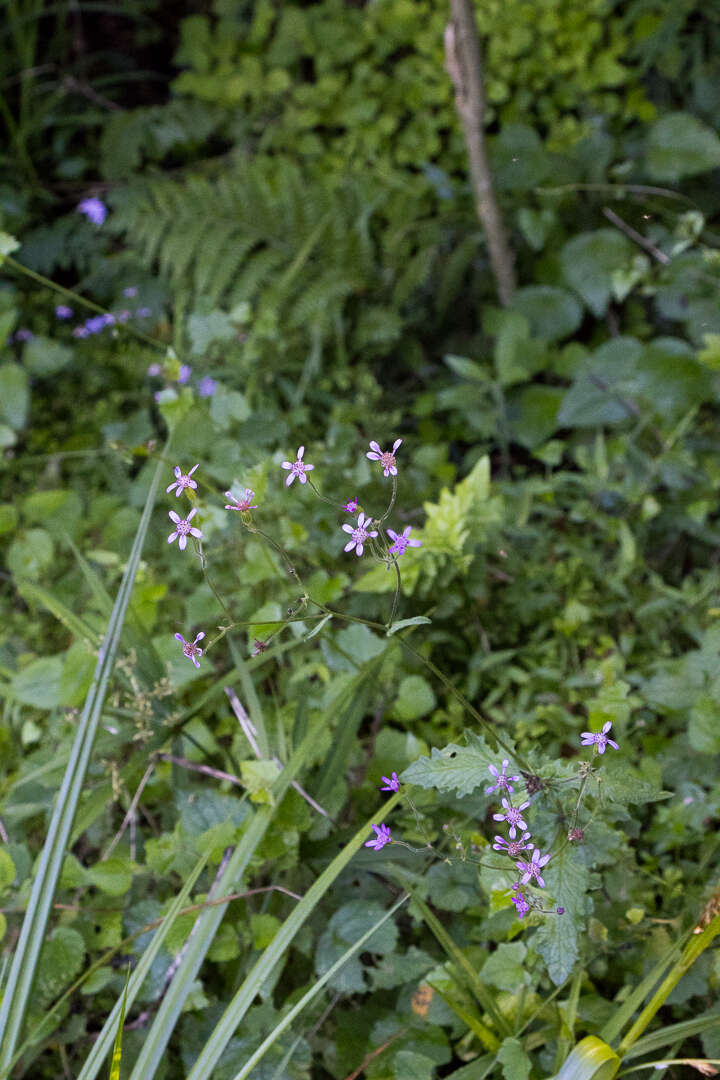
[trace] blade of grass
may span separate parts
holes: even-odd
[[[160,462],[153,477],[142,516],[99,654],[94,677],[78,725],[69,760],[51,818],[46,841],[39,857],[28,904],[0,1008],[0,1077],[6,1078],[20,1035],[52,904],[75,814],[85,779],[94,740],[113,668],[122,629],[164,465]]]
[[[227,1045],[259,991],[289,947],[296,934],[312,913],[324,895],[363,844],[369,835],[372,822],[368,821],[357,832],[314,883],[279,929],[270,945],[266,948],[251,970],[221,1018],[194,1064],[186,1080],[204,1080],[211,1076]],[[397,792],[389,798],[383,807],[384,818],[402,797],[402,792]]]
[[[109,1050],[114,1030],[118,1026],[119,1017],[124,1014],[126,1006],[131,1007],[147,976],[164,940],[190,895],[192,890],[207,862],[208,853],[204,853],[198,860],[182,889],[175,898],[148,946],[144,951],[126,986],[122,999],[118,1001],[108,1017],[85,1062],[77,1080],[92,1080],[96,1077]]]
[[[225,905],[206,909],[197,920],[194,931],[185,949],[181,961],[157,1013],[135,1064],[130,1080],[151,1080],[161,1061],[182,1009],[225,912]],[[217,895],[232,893],[254,854],[275,814],[276,806],[262,806],[255,814],[216,884]],[[317,741],[316,730],[314,726],[294,753],[272,787],[273,796],[277,805],[313,751]]]
[[[233,1080],[245,1080],[255,1066],[301,1012],[317,996],[332,977],[368,940],[409,898],[409,894],[404,894],[373,926],[345,951],[342,955],[303,996],[283,1018],[270,1033],[235,1076]]]
[[[85,621],[75,614],[61,601],[55,597],[46,589],[34,582],[21,578],[16,581],[17,589],[24,598],[30,598],[43,606],[63,624],[77,639],[87,641],[93,648],[97,648],[100,642],[100,636]]]
[[[619,1035],[622,1029],[652,990],[667,968],[680,953],[682,949],[682,939],[672,945],[648,974],[635,988],[610,1019],[599,1032],[599,1037],[611,1045]]]
[[[491,994],[481,982],[475,969],[470,961],[455,943],[438,918],[412,888],[408,887],[413,899],[425,922],[455,966],[463,973],[471,990],[478,1002],[494,1021],[499,1032],[504,1036],[512,1035],[512,1030],[508,1021],[499,1011]],[[497,1039],[497,1047],[487,1046],[489,1050],[498,1049],[501,1041]]]
[[[624,1056],[623,1060],[627,1061],[644,1054],[652,1053],[676,1039],[683,1040],[697,1035],[714,1026],[720,1026],[720,1011],[703,1016],[669,1025],[637,1040]]]
[[[118,1021],[116,1036],[114,1041],[109,1080],[120,1080],[120,1068],[122,1056],[122,1037],[126,1011],[128,983],[130,976],[130,967],[128,966],[126,981],[123,995],[121,1012]]]

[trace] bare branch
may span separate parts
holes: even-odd
[[[493,186],[484,137],[485,98],[483,76],[483,62],[475,15],[473,0],[450,0],[451,19],[445,30],[446,69],[454,85],[456,108],[461,121],[468,155],[477,213],[485,231],[490,259],[500,301],[506,307],[511,301],[516,287],[513,257]]]

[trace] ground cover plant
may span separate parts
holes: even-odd
[[[0,645],[0,1077],[316,1078],[605,1080],[634,1071],[714,1073],[720,1059],[720,831],[718,424],[720,394],[718,20],[712,7],[647,1],[475,5],[484,106],[477,121],[463,68],[463,6],[392,0],[192,5],[43,6],[8,2],[0,91],[0,420],[3,557]],[[510,258],[501,281],[478,197],[469,129],[478,122]]]

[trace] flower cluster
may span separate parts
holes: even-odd
[[[522,918],[530,911],[531,905],[519,890],[521,885],[529,884],[534,878],[540,888],[546,886],[540,872],[550,859],[550,854],[541,855],[540,850],[532,843],[528,843],[531,835],[523,815],[524,811],[530,806],[530,801],[526,800],[515,805],[510,798],[514,792],[513,784],[520,781],[520,775],[508,775],[509,759],[503,759],[500,768],[492,764],[487,767],[495,782],[485,789],[487,794],[500,790],[508,793],[508,797],[501,796],[502,810],[493,814],[493,820],[506,822],[510,840],[496,834],[492,845],[494,850],[502,852],[516,860],[515,867],[522,875],[520,881],[514,885],[517,895],[510,896],[511,902],[515,905],[518,917]],[[533,851],[529,861],[516,858],[526,851]],[[517,830],[521,830],[519,838]]]

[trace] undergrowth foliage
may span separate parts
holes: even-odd
[[[711,1070],[720,1058],[718,856],[720,803],[718,437],[720,346],[717,171],[720,166],[718,25],[707,5],[651,0],[477,4],[485,63],[487,151],[519,274],[513,303],[498,309],[441,46],[447,12],[426,0],[212,3],[202,15],[134,1],[123,9],[24,2],[8,6],[0,79],[0,445],[2,452],[0,619],[0,1080],[93,1080],[114,1062],[130,1080],[350,1080],[485,1080],[607,1080],[636,1068]]]

